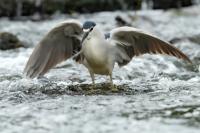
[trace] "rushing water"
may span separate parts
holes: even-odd
[[[22,133],[33,132],[44,133],[57,132],[64,133],[68,132],[83,133],[121,133],[125,132],[136,133],[173,133],[177,132],[186,133],[199,133],[200,125],[200,44],[185,39],[174,44],[191,58],[193,65],[188,64],[182,61],[172,57],[157,55],[145,55],[135,58],[126,66],[122,68],[115,67],[113,76],[115,84],[119,87],[120,91],[116,93],[111,93],[103,82],[107,82],[108,77],[100,76],[96,76],[96,81],[100,87],[95,91],[98,93],[88,95],[87,88],[91,82],[89,74],[84,67],[70,60],[63,63],[56,68],[51,70],[47,75],[48,80],[35,80],[26,79],[21,75],[26,62],[33,48],[48,31],[58,23],[70,18],[78,19],[82,22],[87,19],[93,20],[102,27],[102,30],[106,32],[115,27],[115,16],[120,15],[134,26],[143,29],[156,35],[168,41],[174,38],[179,38],[196,35],[200,35],[200,7],[193,7],[181,11],[171,10],[166,12],[162,11],[144,11],[138,12],[136,17],[134,13],[112,12],[107,12],[81,15],[75,14],[71,16],[64,15],[54,16],[52,20],[48,20],[39,22],[23,21],[11,21],[4,19],[0,19],[0,27],[1,31],[8,31],[15,34],[26,43],[29,48],[22,48],[14,50],[0,51],[0,133],[6,133],[17,132]]]

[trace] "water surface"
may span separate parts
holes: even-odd
[[[193,66],[185,62],[169,56],[151,55],[145,55],[135,58],[126,66],[122,68],[115,67],[113,76],[115,84],[119,87],[120,91],[115,93],[111,92],[103,82],[108,82],[108,77],[102,76],[96,76],[97,85],[103,90],[97,88],[96,93],[92,94],[88,93],[87,86],[90,86],[91,80],[86,68],[69,60],[59,65],[59,68],[52,69],[46,76],[49,80],[25,79],[22,74],[24,66],[34,47],[47,32],[58,23],[71,18],[79,19],[82,22],[87,19],[93,20],[106,32],[115,27],[115,16],[120,15],[134,26],[154,34],[165,40],[169,41],[174,38],[179,38],[197,35],[200,35],[200,20],[199,7],[193,7],[180,11],[172,10],[164,12],[159,10],[155,11],[143,11],[137,12],[137,17],[131,12],[126,13],[120,12],[106,12],[80,15],[76,14],[71,16],[65,15],[56,16],[51,20],[47,20],[38,22],[24,21],[11,21],[4,19],[0,19],[0,27],[1,31],[7,31],[18,35],[19,38],[26,43],[29,48],[22,48],[14,50],[0,51],[0,133],[18,132],[21,133],[34,132],[43,133],[58,132],[63,133],[67,132],[80,133],[100,133],[104,132],[109,133],[135,132],[148,133],[174,133],[178,132],[187,133],[198,133],[200,129],[200,51],[200,44],[186,39],[173,44],[188,55],[193,62]]]

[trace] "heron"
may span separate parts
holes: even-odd
[[[76,20],[67,20],[56,26],[48,32],[38,44],[37,44],[28,60],[26,65],[24,71],[25,76],[29,78],[33,78],[42,76],[48,72],[51,68],[64,61],[70,58],[79,63],[84,65],[88,70],[92,80],[92,85],[95,85],[95,74],[102,75],[106,75],[110,77],[110,83],[113,87],[113,82],[112,77],[113,69],[116,63],[120,67],[127,65],[131,60],[134,57],[144,54],[163,54],[176,57],[184,60],[191,63],[191,61],[185,54],[169,43],[155,36],[140,29],[132,27],[124,26],[115,28],[110,31],[109,34],[104,34],[99,26],[95,22],[91,21],[87,21],[82,24]]]

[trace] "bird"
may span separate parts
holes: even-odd
[[[167,42],[155,36],[140,29],[132,27],[125,26],[119,27],[112,29],[109,33],[105,34],[102,32],[100,27],[93,21],[85,21],[83,24],[77,20],[66,20],[56,26],[48,32],[38,44],[37,44],[28,60],[23,72],[27,78],[34,78],[42,76],[46,74],[50,69],[54,67],[61,62],[71,58],[72,59],[77,62],[84,65],[88,70],[91,77],[92,83],[95,87],[95,74],[102,75],[106,75],[110,77],[110,83],[113,87],[113,82],[112,77],[113,69],[116,63],[120,67],[127,65],[132,59],[134,57],[144,54],[163,54],[176,57],[184,60],[190,63],[192,63],[190,59],[182,52],[178,49]]]

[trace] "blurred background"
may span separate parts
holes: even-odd
[[[2,17],[6,16],[12,18],[19,18],[23,16],[28,16],[35,15],[35,14],[43,16],[47,15],[51,15],[55,13],[67,13],[69,14],[77,12],[80,13],[88,13],[104,11],[109,11],[124,10],[122,11],[131,10],[135,10],[156,9],[162,9],[166,10],[172,8],[178,8],[178,9],[200,3],[200,1],[198,0],[1,0],[0,3],[0,17]]]

